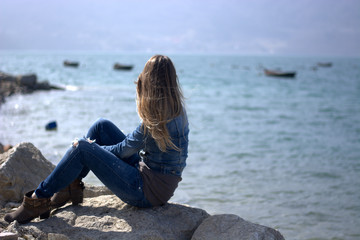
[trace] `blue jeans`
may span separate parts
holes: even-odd
[[[143,180],[140,172],[137,166],[140,159],[139,155],[135,154],[129,158],[125,159],[120,159],[110,152],[100,147],[103,145],[112,145],[122,141],[126,137],[123,132],[119,129],[110,121],[103,119],[99,119],[90,128],[86,137],[92,139],[96,139],[96,143],[89,143],[85,138],[79,140],[77,146],[73,146],[68,150],[54,170],[38,187],[34,193],[40,198],[48,198],[60,190],[66,187],[76,179],[81,179],[85,177],[90,170],[98,177],[101,182],[123,201],[133,206],[142,207],[151,207],[151,205],[144,195],[143,188]]]

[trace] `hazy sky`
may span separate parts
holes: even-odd
[[[83,50],[129,52],[186,53],[232,53],[236,54],[338,56],[360,56],[360,0],[169,0],[78,0],[0,0],[0,49],[39,50]]]

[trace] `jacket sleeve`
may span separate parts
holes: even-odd
[[[144,146],[144,134],[141,125],[141,123],[132,133],[128,134],[124,140],[114,145],[106,146],[102,146],[104,149],[109,151],[118,157],[122,159],[123,159],[127,158],[140,151]]]

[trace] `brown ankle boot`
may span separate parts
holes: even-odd
[[[4,220],[10,223],[13,221],[17,220],[20,224],[24,224],[29,222],[35,218],[40,216],[40,219],[44,219],[49,217],[50,215],[51,208],[50,203],[50,198],[45,198],[35,199],[31,198],[32,195],[34,191],[29,191],[31,192],[26,193],[23,200],[22,205],[15,211],[11,213],[5,215]]]
[[[52,198],[51,199],[51,204],[52,208],[58,208],[64,205],[71,200],[73,205],[78,205],[78,204],[83,202],[83,196],[84,184],[81,180],[77,179],[75,181],[65,188],[54,194]]]

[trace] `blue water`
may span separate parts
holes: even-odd
[[[183,180],[171,201],[187,204],[205,209],[211,214],[234,213],[247,220],[278,229],[288,239],[360,239],[360,59],[350,58],[281,57],[205,55],[170,55],[176,66],[185,95],[191,130],[188,164],[183,175]],[[140,123],[136,111],[134,82],[150,55],[146,54],[129,55],[76,52],[25,52],[0,52],[0,71],[15,74],[36,73],[40,81],[47,80],[52,83],[66,87],[66,91],[37,92],[30,95],[16,95],[9,98],[0,106],[0,142],[14,144],[25,141],[31,142],[40,149],[45,157],[56,164],[60,159],[74,138],[83,136],[91,124],[101,116],[113,121],[125,132],[130,132]],[[263,74],[262,67],[297,71],[296,79],[283,79],[267,77]],[[111,66],[116,62],[135,65],[132,71],[114,71]],[[80,67],[76,69],[63,67],[62,62],[66,59],[80,61]],[[51,120],[57,120],[59,130],[51,132],[45,131],[44,125]],[[333,62],[332,68],[313,68],[319,62]],[[94,176],[90,175],[84,180],[89,183],[101,185]]]

